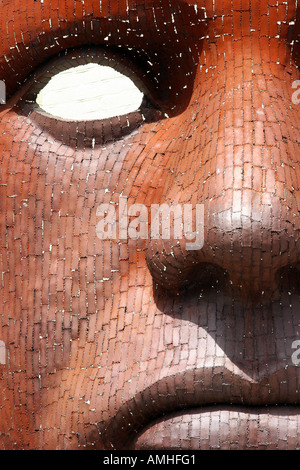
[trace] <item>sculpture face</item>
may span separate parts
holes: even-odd
[[[1,448],[74,449],[80,448],[117,449],[296,448],[300,443],[300,373],[298,352],[300,335],[299,256],[300,157],[299,146],[299,110],[293,85],[299,78],[299,8],[295,0],[275,6],[272,1],[173,1],[114,2],[104,1],[26,2],[1,0],[0,78],[6,82],[9,104],[0,106],[1,206],[1,283],[0,298],[1,312],[0,339],[6,350],[6,363],[1,365],[0,426]],[[105,123],[66,123],[41,115],[29,102],[46,75],[48,59],[54,67],[73,57],[80,63],[97,56],[131,70],[144,87],[151,103],[145,122],[137,112],[123,128],[116,119]],[[137,202],[149,208],[153,204],[204,205],[204,246],[195,250],[186,250],[186,239],[100,239],[97,233],[101,203],[118,203],[120,196],[127,197],[129,206]],[[24,82],[35,71],[36,83]],[[72,51],[66,56],[57,57],[64,50]]]

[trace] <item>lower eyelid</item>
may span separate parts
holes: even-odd
[[[150,122],[154,122],[163,117],[162,112],[154,108],[144,99],[141,109],[126,115],[100,120],[82,121],[69,121],[55,118],[44,112],[35,105],[29,115],[30,121],[50,137],[70,147],[79,149],[90,148],[103,145],[120,140],[129,135],[145,123]]]

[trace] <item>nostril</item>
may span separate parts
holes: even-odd
[[[253,204],[249,202],[251,209],[245,208],[248,212],[247,216],[242,213],[236,214],[231,207],[226,210],[224,204],[217,204],[214,200],[205,204],[204,233],[204,240],[202,248],[189,250],[185,239],[165,239],[161,236],[156,239],[151,238],[145,242],[145,254],[147,265],[155,283],[167,291],[177,294],[190,289],[209,289],[210,285],[217,284],[232,297],[242,298],[251,303],[269,302],[277,297],[283,287],[282,283],[288,277],[299,280],[299,257],[300,253],[299,232],[299,222],[292,217],[290,212],[286,212],[278,198],[274,198],[272,206],[264,209],[252,190]],[[280,270],[286,266],[290,266],[287,271],[283,270],[280,278]]]
[[[219,291],[228,291],[231,284],[230,277],[227,271],[215,264],[211,263],[201,263],[194,266],[187,274],[185,279],[183,279],[180,288],[180,292],[194,292],[196,291],[199,296],[204,295],[212,290]]]
[[[255,306],[276,301],[283,293],[286,299],[289,296],[300,295],[300,264],[287,265],[277,270],[268,282],[260,282],[256,284],[253,279],[247,282],[244,278],[236,278],[233,273],[214,263],[208,262],[198,262],[192,259],[185,265],[178,263],[175,257],[171,257],[172,261],[166,262],[168,257],[156,259],[156,263],[152,257],[151,271],[154,282],[159,289],[166,294],[171,295],[184,296],[189,295],[208,298],[212,294],[220,294],[232,299],[232,301],[240,301],[244,304]]]
[[[229,299],[242,302],[242,304],[256,306],[276,301],[281,293],[288,295],[299,295],[300,291],[300,271],[299,266],[287,266],[278,270],[272,279],[272,281],[268,283],[255,284],[254,282],[245,282],[245,279],[236,279],[231,273],[220,266],[213,263],[200,263],[193,266],[190,270],[185,272],[185,276],[182,276],[180,285],[178,285],[178,295],[195,295],[198,297],[209,298],[211,294],[217,295],[219,294],[224,295]]]
[[[300,296],[300,263],[292,265],[288,265],[278,270],[276,277],[278,282],[278,286],[281,293],[286,293],[290,296],[296,295]]]

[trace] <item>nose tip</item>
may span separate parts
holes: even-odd
[[[286,266],[296,266],[300,258],[299,219],[291,208],[284,205],[279,197],[273,199],[272,204],[262,204],[261,196],[253,191],[245,196],[241,190],[236,193],[227,194],[227,198],[206,201],[204,205],[204,243],[202,247],[194,250],[187,249],[188,244],[184,236],[181,240],[149,239],[146,248],[146,259],[154,281],[165,289],[175,292],[179,292],[196,284],[200,288],[209,283],[219,282],[219,286],[227,284],[242,295],[256,299],[263,297],[267,298],[273,295],[279,289],[279,274]],[[231,201],[229,205],[227,199]]]
[[[251,58],[253,66],[249,68],[249,62],[243,60],[240,53],[230,41],[223,44],[230,66],[226,70],[226,84],[222,87],[217,87],[217,73],[224,78],[224,64],[221,53],[210,57],[215,69],[209,73],[209,67],[200,67],[195,80],[194,91],[186,111],[163,124],[163,147],[169,173],[160,192],[161,204],[204,204],[204,245],[193,250],[187,249],[187,239],[167,240],[161,238],[147,240],[146,257],[149,269],[155,282],[164,288],[176,292],[196,284],[200,287],[208,282],[226,278],[235,291],[254,298],[262,295],[274,298],[272,294],[280,288],[278,275],[285,267],[296,266],[300,260],[299,234],[300,230],[300,197],[298,176],[299,166],[299,123],[297,106],[291,101],[289,87],[291,69],[298,78],[298,72],[291,63],[290,69],[279,62],[273,63],[278,79],[269,71],[270,57],[256,42],[252,42]],[[245,50],[250,52],[248,38],[245,43]]]
[[[232,284],[246,291],[256,293],[269,293],[278,287],[278,272],[286,266],[296,264],[299,259],[299,219],[293,211],[283,203],[284,200],[277,196],[268,204],[263,204],[262,195],[254,191],[246,191],[241,190],[232,192],[232,206],[226,210],[218,209],[217,204],[212,204],[212,217],[208,220],[207,243],[210,248],[205,255],[228,272]]]

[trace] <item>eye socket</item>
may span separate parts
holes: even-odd
[[[117,141],[127,136],[147,122],[154,122],[161,118],[163,114],[156,105],[155,101],[145,84],[143,71],[132,62],[124,55],[101,49],[81,49],[65,52],[40,68],[30,79],[31,84],[20,100],[19,105],[20,110],[46,137],[53,138],[69,146],[79,148],[86,148]]]
[[[45,87],[38,93],[36,101],[40,108],[52,116],[64,119],[81,121],[86,120],[100,120],[125,115],[138,110],[141,106],[144,95],[129,77],[106,65],[102,65],[95,63],[83,64],[61,72],[53,76]]]

